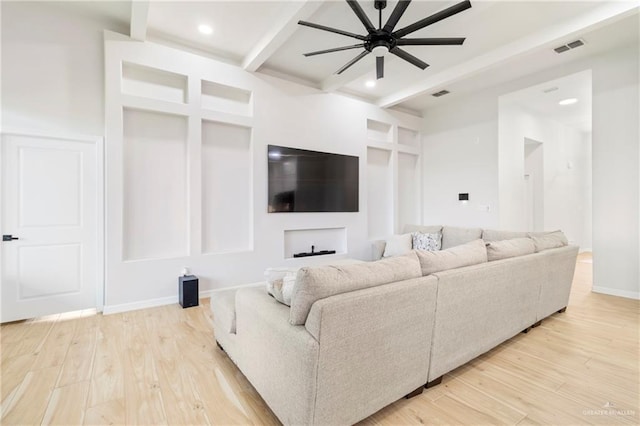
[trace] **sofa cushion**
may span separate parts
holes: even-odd
[[[236,323],[235,300],[237,289],[231,289],[229,290],[221,290],[213,292],[210,299],[210,304],[215,323],[221,326],[221,332],[236,334]]]
[[[486,243],[486,248],[488,261],[500,260],[503,259],[531,254],[535,252],[535,245],[532,239],[526,237],[524,238],[515,238],[496,241],[491,241]]]
[[[482,234],[482,239],[486,242],[507,240],[511,239],[528,237],[529,234],[527,232],[499,230],[485,229]]]
[[[422,275],[428,275],[437,272],[487,262],[487,253],[484,241],[479,239],[473,241],[444,250],[431,252],[427,251],[416,251],[421,267]]]
[[[434,233],[412,232],[412,243],[413,249],[418,250],[432,251],[436,251],[441,249],[441,243],[442,235],[439,233]]]
[[[419,261],[413,251],[404,255],[383,259],[378,261],[353,264],[324,266],[318,267],[303,267],[298,272],[292,294],[289,322],[294,325],[300,325],[304,324],[311,308],[315,301],[334,295],[394,282],[415,278],[422,276]]]
[[[549,249],[561,247],[568,245],[568,241],[566,237],[562,231],[558,230],[558,231],[551,232],[543,234],[537,233],[533,233],[529,234],[535,245],[535,251],[538,252]]]
[[[403,228],[403,232],[406,233],[420,232],[425,233],[442,233],[442,225],[418,225],[406,224]]]
[[[412,249],[412,235],[409,233],[405,234],[392,236],[387,239],[384,252],[382,257],[389,257],[401,255],[411,251]]]
[[[444,226],[442,230],[442,249],[446,249],[473,241],[482,238],[482,228],[470,228],[454,227]]]

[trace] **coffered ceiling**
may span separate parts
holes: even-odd
[[[383,107],[396,106],[418,112],[445,99],[432,98],[431,93],[460,86],[468,93],[490,82],[497,83],[495,76],[499,75],[502,81],[517,77],[525,69],[534,70],[552,66],[626,43],[637,42],[638,24],[638,3],[634,1],[471,1],[471,8],[413,33],[410,37],[467,37],[463,46],[404,46],[405,50],[429,64],[428,68],[422,70],[392,55],[386,57],[384,79],[375,80],[375,56],[370,54],[340,75],[334,73],[362,50],[357,49],[306,57],[302,53],[358,43],[356,39],[297,25],[299,19],[359,34],[366,34],[366,30],[346,2],[341,0],[321,1],[168,1],[152,0],[127,2],[83,2],[85,10],[95,6],[97,12],[122,20],[127,8],[132,37],[183,46],[239,65],[250,71],[275,75],[327,91],[340,91],[366,99]],[[395,28],[401,28],[457,3],[452,1],[413,0]],[[582,37],[587,45],[563,54],[553,52],[553,47]],[[361,7],[375,25],[378,21],[373,0],[360,0]],[[397,2],[389,0],[381,21],[386,21]],[[212,33],[207,35],[198,32],[199,25],[211,26]],[[375,81],[375,87],[367,87],[367,81]]]

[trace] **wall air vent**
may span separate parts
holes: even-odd
[[[440,97],[442,96],[451,93],[447,90],[442,90],[438,92],[432,94],[432,96],[436,97]]]
[[[584,45],[585,44],[584,40],[580,39],[573,41],[564,45],[554,48],[555,53],[562,53],[567,51]]]

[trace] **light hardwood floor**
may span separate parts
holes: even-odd
[[[208,299],[198,307],[184,310],[175,305],[105,316],[89,312],[61,315],[2,325],[1,330],[1,424],[10,424],[278,424],[278,421],[247,380],[216,345],[213,336]],[[581,255],[578,260],[570,303],[566,313],[553,315],[527,334],[521,334],[482,356],[445,376],[441,384],[410,400],[400,400],[361,422],[367,424],[507,424],[528,425],[639,424],[639,301],[590,293],[592,275],[589,255]]]

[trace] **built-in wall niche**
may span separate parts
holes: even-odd
[[[389,124],[374,120],[370,119],[367,119],[367,138],[372,141],[383,142],[391,143],[393,138],[392,129],[391,123]]]
[[[417,131],[405,128],[398,126],[398,144],[403,145],[414,147],[418,147],[420,144],[420,133]]]
[[[343,255],[347,253],[347,233],[345,227],[337,227],[333,228],[324,228],[306,229],[284,230],[284,256],[288,259],[293,258],[295,253],[310,252],[313,245],[315,251],[330,250],[335,250],[337,255]]]
[[[171,102],[184,103],[187,101],[187,76],[127,62],[123,62],[122,67],[122,92],[125,94]]]
[[[123,260],[138,260],[184,256],[188,254],[187,144],[187,121],[185,117],[155,112],[135,110],[124,108],[123,116]]]
[[[367,150],[367,202],[368,236],[372,239],[383,238],[393,233],[393,219],[394,215],[393,188],[392,151],[368,147]]]
[[[202,247],[204,253],[253,250],[253,176],[251,128],[211,121],[202,121],[202,146],[201,150],[202,188]]]
[[[398,232],[402,229],[405,224],[416,224],[421,222],[421,210],[420,181],[421,183],[419,156],[400,152],[398,154],[398,221]]]
[[[209,81],[202,80],[201,85],[201,107],[204,109],[245,116],[253,116],[253,111],[252,92],[244,89],[225,85]]]

